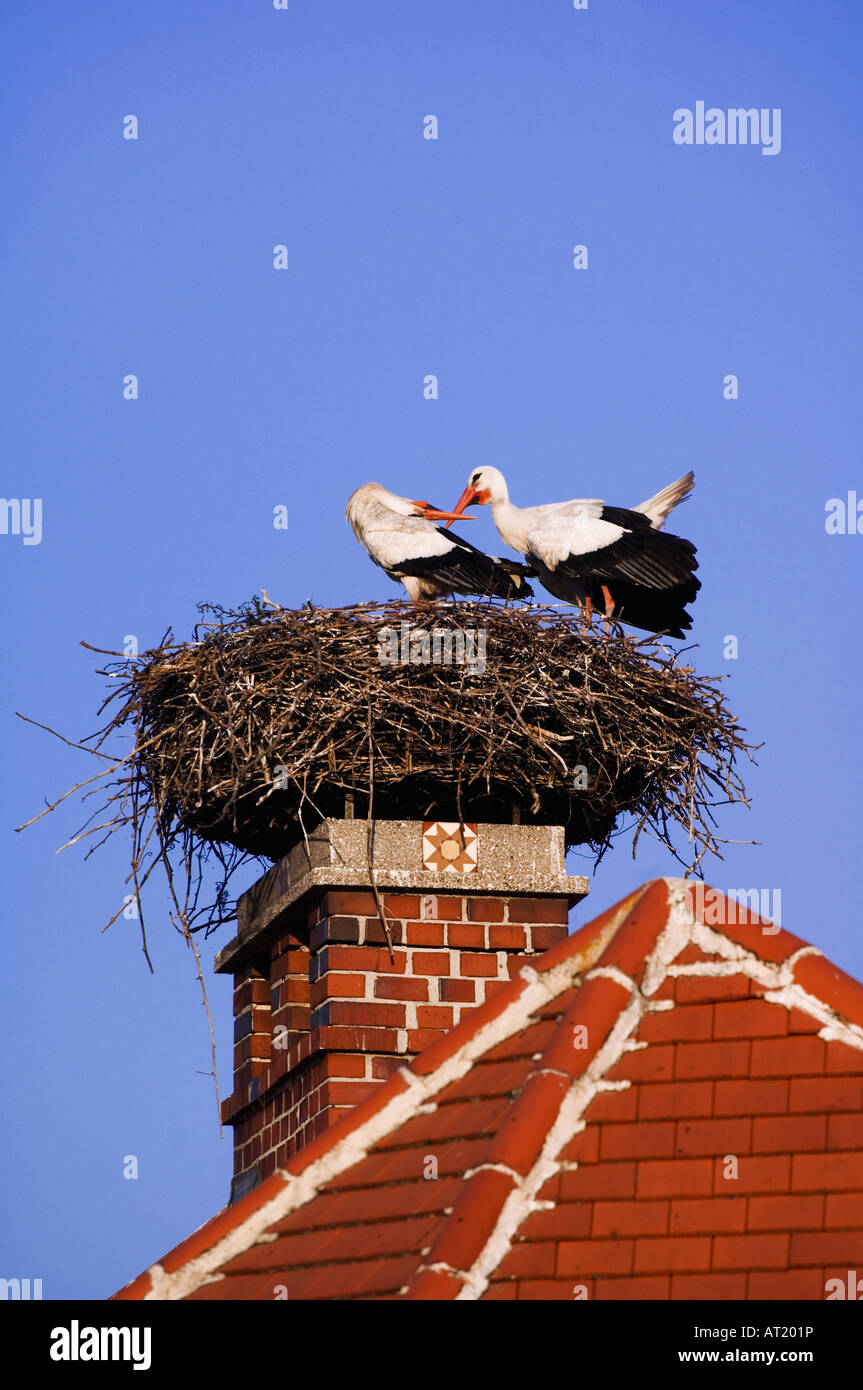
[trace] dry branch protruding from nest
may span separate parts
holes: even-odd
[[[324,815],[366,814],[371,796],[377,817],[563,824],[568,845],[587,844],[601,857],[625,813],[634,820],[635,839],[649,831],[682,863],[675,841],[681,830],[688,846],[687,872],[696,872],[707,851],[720,855],[714,809],[747,798],[735,761],[753,755],[714,678],[701,677],[658,639],[639,640],[603,620],[585,631],[582,617],[570,609],[501,606],[491,601],[440,603],[420,612],[402,600],[337,609],[264,610],[257,601],[236,613],[214,610],[216,621],[199,624],[193,642],[164,644],[103,671],[115,684],[107,700],[118,712],[91,743],[100,757],[110,736],[132,730],[135,751],[98,775],[109,788],[107,807],[94,814],[109,831],[131,830],[136,894],[158,861],[184,868],[186,920],[209,929],[234,915],[227,884],[248,857],[279,858]],[[400,652],[419,652],[417,630],[455,634],[475,632],[474,661],[382,662],[381,628],[397,634]],[[204,864],[214,857],[218,863],[216,901],[199,906]]]

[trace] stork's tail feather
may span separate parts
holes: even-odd
[[[661,529],[670,512],[691,493],[694,486],[694,474],[691,470],[684,476],[665,487],[652,497],[633,509],[647,516],[656,530]]]

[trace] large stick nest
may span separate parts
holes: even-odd
[[[135,749],[99,776],[109,779],[107,830],[132,829],[135,893],[156,862],[179,861],[187,874],[186,917],[208,927],[230,916],[227,880],[248,855],[277,859],[324,815],[549,823],[564,825],[567,845],[588,844],[601,856],[622,817],[631,817],[636,839],[646,829],[694,871],[708,850],[720,854],[714,812],[718,804],[747,801],[735,760],[753,755],[714,678],[700,677],[668,647],[653,639],[640,641],[601,620],[588,630],[572,609],[500,606],[490,601],[437,604],[421,615],[404,601],[339,609],[264,610],[257,601],[236,613],[210,609],[216,621],[197,625],[194,642],[172,642],[107,668],[116,714],[91,744],[100,758],[109,736],[132,731]],[[214,852],[223,869],[214,906],[198,909],[201,863]],[[452,662],[446,663],[448,632],[452,635]],[[469,635],[460,662],[459,633]]]

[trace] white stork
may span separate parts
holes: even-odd
[[[668,514],[691,492],[695,478],[692,471],[631,510],[608,505],[599,499],[578,499],[521,509],[510,502],[506,481],[498,469],[484,466],[474,471],[454,511],[458,516],[468,504],[491,505],[493,520],[504,542],[525,556],[532,571],[555,597],[584,605],[589,616],[592,606],[635,627],[680,637],[692,624],[684,605],[693,601],[700,585],[693,572],[697,567],[695,547],[687,540],[661,532]]]
[[[348,501],[346,516],[357,538],[373,560],[394,580],[402,583],[413,602],[455,593],[509,598],[533,595],[524,577],[529,571],[524,564],[488,556],[462,538],[435,525],[434,521],[459,519],[455,513],[440,511],[424,501],[411,500],[393,493],[376,483],[369,483],[355,490]]]

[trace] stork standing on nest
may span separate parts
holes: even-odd
[[[690,472],[633,509],[610,506],[600,499],[578,499],[520,509],[510,501],[505,477],[493,466],[474,470],[454,512],[457,516],[470,504],[491,505],[493,520],[504,542],[523,555],[546,589],[558,598],[581,604],[589,616],[594,605],[606,616],[649,631],[680,638],[692,622],[684,606],[694,600],[701,583],[693,576],[697,567],[695,546],[686,539],[662,532],[667,515],[692,491],[695,476]]]
[[[373,560],[394,580],[403,584],[412,602],[456,593],[509,598],[532,596],[532,591],[525,578],[529,571],[524,564],[489,556],[460,537],[434,524],[438,521],[471,520],[461,515],[436,509],[427,502],[408,499],[393,493],[376,483],[369,483],[355,490],[349,500],[345,514],[357,538]]]

